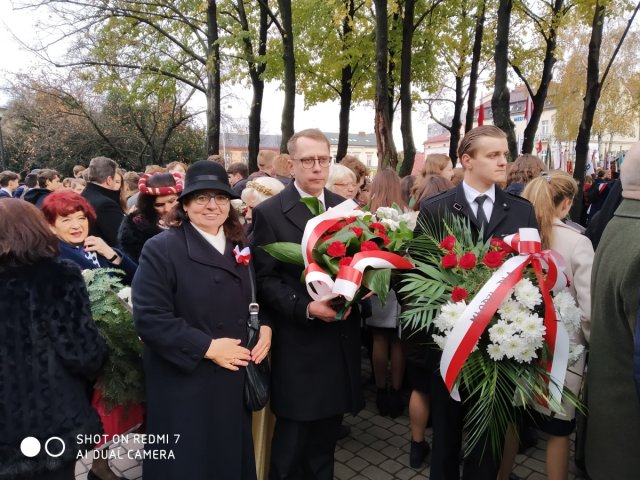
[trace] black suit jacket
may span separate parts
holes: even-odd
[[[90,228],[90,235],[96,236],[101,238],[109,245],[113,247],[118,246],[118,240],[117,238],[120,225],[125,216],[119,202],[119,192],[102,187],[94,183],[88,183],[81,195],[89,202],[96,212],[96,222]]]
[[[524,198],[506,193],[496,187],[493,210],[487,228],[483,233],[484,241],[494,236],[503,237],[510,234],[517,233],[519,228],[531,227],[537,230],[538,226],[532,204]],[[441,228],[444,215],[448,212],[468,218],[470,221],[474,239],[478,238],[479,230],[479,224],[465,196],[462,183],[448,191],[426,199],[420,204],[420,212],[415,233],[417,235],[423,233],[422,228],[426,223],[436,228]]]
[[[312,301],[302,280],[303,268],[295,265],[280,263],[259,247],[274,242],[291,242],[300,243],[306,223],[314,216],[302,202],[292,181],[282,192],[258,205],[253,212],[253,231],[252,250],[257,275],[258,299],[262,309],[266,309],[273,322],[274,331],[272,347],[272,391],[271,406],[276,416],[296,421],[311,421],[360,410],[364,404],[360,383],[360,312],[354,307],[347,320],[328,323],[316,319],[308,320],[306,314],[307,306]],[[343,198],[324,189],[326,207],[331,207],[343,202]]]

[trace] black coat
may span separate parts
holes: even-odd
[[[65,242],[59,241],[59,247],[60,253],[59,258],[69,260],[79,266],[81,270],[89,269],[104,268],[118,269],[125,273],[121,281],[126,285],[131,285],[134,276],[137,268],[137,263],[132,260],[122,252],[116,249],[116,253],[121,257],[121,262],[117,265],[108,261],[104,256],[96,253],[97,260],[100,266],[98,267],[90,260],[84,256],[83,250],[78,247],[75,247]]]
[[[0,310],[3,316],[0,325],[0,479],[12,479],[32,475],[36,478],[46,470],[54,470],[75,459],[78,451],[76,435],[103,433],[99,417],[89,403],[88,390],[106,355],[106,347],[92,319],[89,300],[84,281],[77,266],[68,261],[44,260],[32,265],[9,269],[0,273]],[[59,437],[67,444],[64,454],[57,458],[49,457],[44,450],[31,459],[20,454],[20,442],[27,436],[36,437],[42,444],[53,435]],[[60,448],[58,441],[51,441],[51,449],[55,452]],[[87,442],[78,446],[90,448],[94,446]]]
[[[147,240],[162,232],[163,229],[154,224],[150,224],[144,221],[139,213],[133,213],[126,216],[120,226],[118,234],[118,243],[121,249],[131,258],[136,262],[139,260],[143,247]]]
[[[293,182],[280,193],[258,205],[253,211],[253,255],[255,259],[258,287],[258,299],[262,309],[266,309],[273,321],[274,330],[272,348],[272,383],[271,406],[276,416],[296,421],[308,421],[317,420],[360,410],[364,404],[360,383],[360,312],[355,306],[347,320],[328,323],[316,319],[308,320],[306,314],[307,306],[312,300],[301,280],[303,269],[297,265],[280,263],[258,247],[275,242],[293,242],[300,243],[306,222],[313,217],[309,209],[300,200],[300,196]],[[325,189],[326,207],[334,206],[342,202],[343,198]]]
[[[81,195],[88,201],[95,210],[97,218],[90,230],[90,235],[96,236],[101,238],[109,245],[113,247],[118,246],[117,237],[120,225],[124,217],[124,213],[119,202],[119,192],[105,188],[94,183],[88,183]]]
[[[23,198],[24,200],[29,202],[35,205],[36,207],[41,208],[45,198],[53,191],[45,188],[32,188],[26,192]]]
[[[218,366],[204,357],[212,339],[226,337],[246,340],[248,309],[251,296],[249,268],[236,262],[232,252],[233,246],[228,241],[224,256],[211,246],[188,222],[180,227],[160,233],[145,244],[132,287],[134,318],[137,330],[145,345],[144,359],[147,405],[147,434],[170,434],[169,444],[147,445],[148,450],[171,450],[176,459],[162,461],[144,460],[144,477],[153,480],[174,479],[207,480],[211,479],[230,480],[255,478],[255,463],[251,435],[251,417],[243,402],[244,369],[234,372]]]
[[[496,187],[494,204],[491,217],[486,230],[483,235],[485,240],[495,236],[502,237],[519,232],[518,229],[527,227],[538,228],[534,210],[532,204],[522,197],[508,194]],[[437,228],[442,226],[443,218],[446,212],[465,217],[470,220],[474,239],[479,235],[479,225],[471,208],[466,199],[462,183],[455,188],[424,200],[421,204],[415,235],[419,235],[422,231],[421,226],[427,223],[433,225]]]

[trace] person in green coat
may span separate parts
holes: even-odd
[[[588,421],[586,440],[586,460],[587,472],[592,480],[632,480],[640,478],[640,401],[634,385],[634,335],[640,299],[640,195],[640,143],[636,143],[629,151],[621,167],[622,201],[605,230],[595,255],[592,278],[592,300],[590,354],[587,379],[588,389],[587,397]]]

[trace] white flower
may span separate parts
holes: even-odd
[[[536,306],[542,303],[542,297],[538,288],[527,278],[522,278],[514,288],[514,294],[517,301],[531,310]]]
[[[498,344],[492,343],[490,344],[489,344],[487,348],[487,352],[492,360],[497,361],[501,360],[504,358],[504,354],[500,345]]]
[[[444,350],[444,349],[447,339],[445,336],[435,335],[435,333],[432,337],[437,346],[441,349]]]
[[[528,315],[523,323],[521,327],[522,328],[523,338],[530,344],[537,344],[541,341],[544,336],[546,329],[542,318],[536,315]]]
[[[500,306],[497,311],[501,318],[512,321],[515,314],[521,311],[520,306],[515,300],[510,297],[504,301]]]
[[[575,302],[574,298],[572,296],[568,291],[564,290],[555,295],[553,299],[554,305],[558,318],[561,319],[570,334],[575,334],[581,329],[581,313]]]
[[[403,214],[400,217],[400,221],[405,221],[407,225],[408,228],[413,231],[415,229],[419,212],[420,211],[414,211],[416,212],[411,212]]]
[[[95,276],[95,270],[91,269],[86,269],[81,272],[85,282],[88,283],[92,282]]]
[[[530,345],[525,345],[515,359],[517,361],[524,363],[528,363],[537,357],[536,353],[536,349]]]
[[[384,225],[387,226],[391,231],[395,231],[399,226],[399,222],[396,221],[391,219],[384,218],[379,221]]]
[[[582,356],[585,352],[585,348],[583,345],[575,344],[571,344],[569,350],[568,367],[573,366]]]
[[[449,332],[451,328],[452,328],[448,318],[444,315],[440,314],[433,321],[434,327],[441,332],[445,334]]]
[[[124,301],[130,306],[132,307],[131,288],[132,287],[126,286],[121,289],[118,293],[118,297]]]
[[[522,340],[522,339],[517,336],[512,336],[512,337],[501,343],[502,350],[505,356],[509,358],[515,359],[519,356],[526,346]]]
[[[400,212],[396,208],[390,207],[379,207],[375,213],[377,218],[381,220],[384,219],[388,219],[397,222],[400,220]]]
[[[514,334],[514,330],[512,326],[507,322],[503,320],[499,320],[499,321],[489,329],[489,335],[492,342],[501,344],[507,341]]]

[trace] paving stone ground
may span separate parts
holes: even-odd
[[[356,416],[346,416],[345,421],[351,428],[351,434],[339,442],[336,450],[334,480],[406,480],[429,479],[429,457],[422,469],[413,469],[409,467],[409,422],[406,409],[403,415],[395,419],[378,416],[375,404],[375,387],[367,383],[365,387],[366,407]],[[545,437],[540,433],[537,445],[526,452],[517,456],[513,472],[516,478],[524,480],[546,480],[545,467]],[[142,479],[142,468],[141,461],[135,459],[142,444],[132,443],[112,446],[110,455],[119,457],[109,463],[117,474],[131,480]],[[90,460],[79,460],[76,465],[76,480],[86,480]],[[573,464],[573,441],[568,480],[586,480],[585,476]],[[363,359],[363,378],[368,378],[370,371],[368,359]],[[427,429],[427,441],[431,444],[431,429]]]

